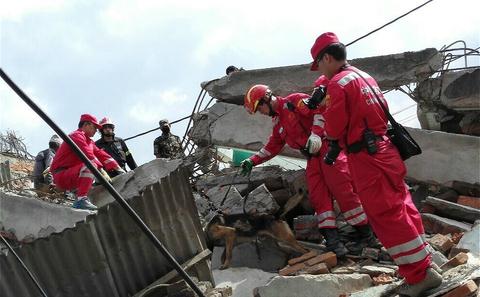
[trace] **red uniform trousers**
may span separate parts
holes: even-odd
[[[83,163],[79,163],[79,164],[72,167],[61,170],[57,173],[53,173],[54,184],[60,188],[66,190],[72,190],[77,189],[77,197],[87,196],[88,192],[91,188],[94,180],[94,176],[91,172]]]
[[[346,155],[342,151],[339,155],[334,165],[330,166],[324,163],[323,159],[328,149],[328,144],[323,143],[319,156],[310,158],[307,163],[306,175],[309,192],[310,201],[317,214],[319,228],[336,228],[335,221],[335,214],[333,210],[332,195],[337,202],[346,220],[350,225],[359,226],[367,224],[368,222],[359,198],[354,190],[353,181],[350,174]]]
[[[424,230],[420,214],[414,205],[404,179],[406,172],[406,168],[398,153],[397,149],[388,140],[378,142],[378,152],[371,156],[364,150],[358,153],[349,154],[349,162],[356,189],[369,220],[370,225],[381,242],[399,267],[399,274],[405,277],[406,283],[413,284],[425,279],[426,271],[431,262],[430,254],[427,250],[424,238]]]

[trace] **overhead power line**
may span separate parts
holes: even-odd
[[[345,45],[348,46],[370,35],[380,30],[389,25],[406,16],[414,11],[415,11],[429,3],[435,0],[429,0],[404,14],[385,24],[362,36],[347,44]]]

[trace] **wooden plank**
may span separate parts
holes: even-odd
[[[154,282],[140,291],[136,293],[133,297],[138,297],[150,288],[150,287],[168,283],[170,281],[177,276],[178,276],[178,272],[176,270],[172,270],[166,274],[159,279]],[[210,250],[206,249],[201,252],[192,258],[182,264],[181,265],[182,269],[186,271],[193,267],[194,266],[198,263],[204,260],[211,255],[212,252]]]

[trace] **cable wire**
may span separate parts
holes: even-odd
[[[429,3],[435,0],[428,0],[426,2],[402,15],[387,23],[362,36],[347,44],[345,45],[348,46],[370,35],[380,30],[389,25],[406,16],[414,11],[415,11]]]

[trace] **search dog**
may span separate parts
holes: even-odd
[[[260,237],[269,237],[275,240],[276,244],[283,250],[292,250],[302,254],[310,252],[299,244],[288,224],[284,221],[271,216],[265,216],[258,218],[250,218],[246,219],[245,216],[228,216],[218,213],[209,222],[206,227],[206,231],[208,246],[212,251],[214,246],[225,246],[221,259],[222,263],[220,269],[222,270],[230,267],[234,245],[239,243],[251,241]],[[286,245],[282,247],[280,244]]]

